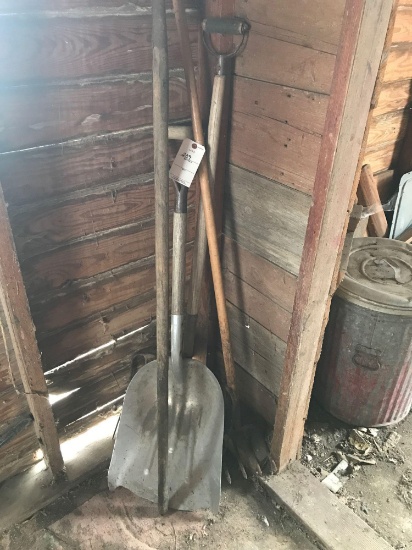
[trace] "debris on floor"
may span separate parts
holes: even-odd
[[[315,476],[326,484],[330,490],[336,490],[337,497],[342,500],[394,547],[398,550],[412,548],[412,414],[399,424],[380,428],[352,427],[336,419],[319,406],[316,402],[312,402],[305,429],[301,461]],[[343,461],[348,462],[348,468],[337,472],[334,470]],[[337,479],[336,483],[329,484],[332,472]]]

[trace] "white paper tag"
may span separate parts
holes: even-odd
[[[205,152],[205,147],[200,144],[193,141],[188,138],[185,138],[180,147],[177,155],[173,163],[169,172],[170,178],[179,183],[187,187],[190,187],[201,161]]]

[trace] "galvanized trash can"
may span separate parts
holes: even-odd
[[[346,276],[333,299],[315,382],[314,393],[323,406],[336,417],[352,425],[369,427],[390,425],[400,421],[409,413],[412,403],[412,245],[391,239],[371,238],[354,239]]]

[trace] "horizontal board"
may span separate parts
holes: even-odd
[[[5,480],[25,470],[39,460],[36,456],[39,446],[33,425],[31,425],[21,432],[12,440],[10,442],[0,449],[0,483]]]
[[[153,148],[152,129],[120,132],[97,137],[68,141],[52,147],[37,148],[19,153],[0,155],[0,177],[7,203],[11,206],[27,204],[54,197],[79,189],[89,189],[138,175],[153,172]]]
[[[398,82],[383,84],[378,98],[378,102],[373,111],[374,115],[377,116],[391,112],[401,110],[407,107],[411,101],[411,80],[406,80]]]
[[[225,200],[225,234],[245,248],[295,275],[298,273],[311,200],[309,196],[235,166],[230,165]]]
[[[114,185],[93,188],[85,193],[81,191],[55,200],[35,203],[24,209],[16,210],[11,209],[10,218],[17,250],[21,260],[52,250],[65,243],[129,224],[140,220],[144,221],[154,216],[154,186],[151,174],[137,178],[126,180]],[[169,203],[172,210],[174,204],[174,187],[171,183]],[[189,195],[189,204],[193,204],[196,186],[192,186]]]
[[[279,394],[280,383],[283,369],[284,358],[286,349],[286,344],[277,337],[235,306],[228,302],[228,314],[230,325],[234,360],[265,387],[275,395]]]
[[[246,283],[227,269],[224,273],[225,294],[226,299],[236,306],[272,333],[285,342],[286,342],[288,337],[291,319],[291,314],[276,303],[272,301],[262,294],[256,289]]]
[[[398,159],[402,145],[402,141],[395,142],[390,142],[378,147],[367,149],[364,156],[363,164],[370,164],[374,173],[394,168]]]
[[[21,267],[28,295],[33,296],[39,293],[46,293],[54,289],[69,287],[74,280],[81,279],[86,279],[138,260],[154,255],[154,218],[149,219],[115,229],[111,231],[96,233],[83,240],[77,240],[50,252],[21,261]],[[187,238],[190,242],[194,236],[195,213],[193,208],[188,211],[188,227]],[[170,233],[172,224],[170,219]]]
[[[251,115],[262,119],[266,118],[287,124],[297,129],[310,133],[322,134],[329,98],[325,95],[270,83],[236,76],[234,80],[233,103],[233,111]]]
[[[33,18],[29,19],[19,18],[14,19],[4,18],[0,21],[0,76],[2,84],[33,82],[55,79],[65,79],[92,76],[104,76],[112,74],[126,74],[150,71],[152,64],[151,16],[124,18],[115,16],[103,18],[55,18],[51,19]],[[169,67],[176,68],[182,66],[179,42],[174,19],[170,16],[168,24],[168,45]],[[195,56],[197,45],[197,27],[192,23],[190,33],[190,38]]]
[[[373,118],[369,130],[367,142],[367,147],[374,147],[389,142],[394,142],[402,139],[405,135],[409,113],[405,110],[378,116]]]
[[[77,10],[84,10],[100,8],[112,9],[121,14],[128,13],[139,12],[139,8],[148,7],[152,5],[150,0],[121,0],[60,0],[57,2],[54,0],[37,0],[34,5],[33,0],[2,0],[0,7],[0,14],[8,14],[37,13],[42,14],[45,12],[65,11],[77,13]],[[187,7],[196,7],[196,0],[184,0]],[[171,0],[166,0],[166,5],[169,9],[172,5]]]
[[[313,188],[321,142],[320,136],[303,132],[285,123],[235,111],[232,116],[230,158],[232,163],[271,179],[310,194]]]
[[[62,368],[53,371],[47,374],[46,379],[49,391],[51,395],[71,391],[81,387],[85,384],[94,381],[99,378],[107,376],[127,366],[130,368],[133,359],[137,359],[139,365],[143,359],[141,355],[147,355],[149,349],[155,349],[156,332],[156,324],[154,321],[140,331],[115,342],[110,346],[103,349],[88,357],[74,361]]]
[[[115,80],[111,82],[95,82],[56,86],[29,86],[0,88],[0,115],[1,119],[0,152],[15,150],[32,146],[60,142],[67,139],[88,135],[129,129],[134,127],[152,124],[152,83],[148,75],[142,75],[135,80]],[[169,83],[169,120],[188,118],[190,114],[185,82],[182,74],[172,74]]]
[[[254,31],[252,26],[247,45],[244,51],[236,60],[236,67],[235,71],[237,75],[314,92],[329,94],[331,85],[335,61],[335,55],[315,50],[304,46],[293,44],[258,34]]]
[[[86,320],[70,327],[59,333],[39,339],[39,348],[42,354],[42,362],[44,371],[46,372],[74,359],[83,354],[123,336],[131,331],[136,330],[150,323],[156,315],[155,289],[138,296],[133,300],[128,301],[125,305],[114,308],[110,311],[103,311],[101,316]]]
[[[402,45],[398,46],[394,45],[391,49],[388,56],[387,64],[383,78],[384,82],[393,82],[400,81],[412,78],[412,63],[411,48],[407,45]]]
[[[282,269],[258,255],[253,254],[228,237],[224,237],[222,257],[223,267],[238,277],[263,295],[279,305],[287,311],[292,313],[297,280],[295,276]]]
[[[401,8],[398,8],[395,20],[393,34],[392,39],[392,43],[399,43],[403,42],[412,43],[412,8],[407,7]]]
[[[236,0],[236,14],[245,18],[251,23],[253,31],[259,34],[279,39],[284,41],[311,47],[311,48],[336,54],[339,40],[345,2],[341,0],[313,0],[309,2],[305,0],[297,0],[293,3],[283,2],[268,3],[267,0],[255,0],[251,2],[247,0]]]

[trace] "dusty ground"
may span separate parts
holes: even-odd
[[[314,403],[312,403],[305,433],[302,457],[302,462],[318,477],[323,479],[342,459],[346,459],[349,464],[347,471],[338,475],[344,487],[338,491],[337,495],[396,549],[412,549],[412,414],[403,422],[395,426],[369,431],[358,431],[354,434],[351,427],[333,418]]]
[[[0,536],[0,549],[8,550],[122,550],[126,548],[140,550],[216,549],[239,550],[313,550],[317,548],[293,520],[279,507],[270,501],[254,483],[235,478],[233,485],[224,484],[219,515],[214,516],[209,513],[173,513],[160,519],[155,509],[122,488],[110,493],[105,489],[106,483],[105,475],[99,474],[29,520]]]

